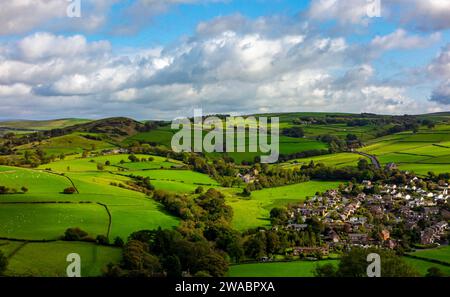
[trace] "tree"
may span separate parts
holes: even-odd
[[[360,159],[358,162],[358,169],[362,171],[365,170],[369,169],[370,167],[368,161],[365,159]]]
[[[180,259],[175,255],[170,255],[164,259],[163,263],[163,267],[166,272],[168,277],[181,277],[182,275],[182,269]]]
[[[131,154],[131,156],[130,154],[128,158],[131,162],[136,163],[134,162],[139,162],[139,159],[133,154]]]
[[[445,277],[445,275],[439,268],[435,267],[430,267],[427,271],[426,277]]]
[[[125,246],[124,245],[124,242],[122,238],[120,237],[116,237],[114,240],[114,246],[121,247]]]
[[[407,264],[402,258],[398,256],[392,251],[375,248],[364,249],[364,248],[355,247],[350,251],[342,256],[336,275],[340,277],[367,277],[367,266],[368,268],[367,255],[374,253],[380,255],[381,261],[381,277],[414,277],[419,275],[416,271]]]
[[[333,264],[329,263],[328,264],[322,265],[318,265],[313,272],[314,276],[317,277],[335,277],[337,273],[337,269]]]
[[[251,196],[251,192],[247,187],[243,189],[242,196],[245,197],[249,197]]]
[[[4,255],[2,251],[0,251],[0,275],[4,275],[3,274],[6,269],[8,264],[8,260],[6,256]]]
[[[82,240],[88,236],[88,233],[84,231],[79,228],[68,228],[65,232],[64,236],[64,240],[69,241],[78,241]]]
[[[104,170],[104,165],[100,163],[97,163],[97,170],[102,171]]]
[[[294,127],[283,129],[282,134],[285,136],[296,138],[300,138],[304,137],[304,132],[303,128],[298,126],[294,126]]]
[[[265,256],[265,243],[259,238],[255,236],[256,237],[253,237],[247,241],[246,241],[244,245],[245,253],[248,257],[255,259],[258,259],[264,256]]]
[[[195,189],[195,194],[199,194],[203,193],[204,189],[202,186],[200,186]]]
[[[96,238],[96,240],[97,244],[102,245],[109,245],[109,239],[104,235],[98,235]]]
[[[65,188],[63,191],[64,194],[72,194],[76,193],[76,189],[73,187],[67,187],[69,188]]]
[[[21,190],[24,194],[28,192],[28,188],[24,186],[21,188]]]

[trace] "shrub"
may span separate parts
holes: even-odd
[[[116,237],[114,240],[114,246],[121,247],[125,246],[124,245],[124,242],[122,238],[120,237]]]
[[[109,239],[104,235],[98,235],[96,238],[96,240],[97,244],[102,245],[109,245]]]
[[[77,227],[78,228],[68,228],[65,232],[64,236],[64,240],[69,241],[79,241],[87,239],[88,233],[84,231]]]
[[[64,195],[65,194],[72,194],[76,193],[76,189],[74,187],[70,187],[63,190]]]

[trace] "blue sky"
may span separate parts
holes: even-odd
[[[195,108],[202,108],[207,112],[249,113],[271,111],[327,111],[368,112],[396,114],[450,111],[450,0],[239,0],[81,0],[81,18],[68,18],[66,12],[68,2],[64,0],[38,0],[34,1],[12,0],[2,6],[0,39],[0,118],[20,118],[35,119],[69,117],[98,118],[112,116],[128,116],[141,119],[152,118],[168,119],[188,114]],[[381,4],[380,18],[369,17],[367,10],[370,1]]]

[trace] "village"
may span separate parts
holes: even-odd
[[[349,187],[343,187],[338,190],[330,190],[323,194],[309,198],[301,205],[291,205],[288,209],[288,220],[282,228],[301,232],[307,230],[308,226],[305,222],[312,219],[319,219],[324,226],[324,231],[321,235],[322,245],[314,247],[295,247],[291,253],[295,255],[321,254],[323,256],[334,250],[343,250],[353,246],[370,247],[382,247],[395,250],[403,250],[415,247],[429,248],[448,243],[448,221],[450,217],[448,206],[450,188],[447,183],[439,185],[427,185],[425,181],[417,177],[413,177],[408,179],[405,185],[385,184],[376,185],[369,181],[364,181],[361,186],[364,190],[355,195]],[[272,228],[279,229],[280,225]]]

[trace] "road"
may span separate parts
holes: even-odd
[[[370,159],[372,163],[376,168],[377,169],[381,169],[381,166],[379,161],[375,155],[371,155],[366,153],[355,151],[352,152],[366,157]]]

